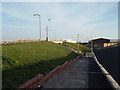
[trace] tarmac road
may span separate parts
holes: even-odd
[[[96,63],[92,57],[86,57],[79,59],[79,60],[72,64],[63,71],[57,74],[52,78],[45,83],[44,82],[43,89],[48,88],[101,88],[106,89],[110,88],[108,89],[112,90],[112,88],[104,75],[101,71]]]

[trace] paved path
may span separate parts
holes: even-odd
[[[79,59],[79,60],[72,64],[63,71],[57,74],[52,78],[46,82],[43,86],[44,88],[42,89],[47,88],[111,88],[111,87],[105,77],[102,73],[98,67],[96,63],[92,58],[88,57],[86,57]]]

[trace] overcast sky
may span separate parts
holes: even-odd
[[[116,2],[97,2],[99,3],[91,2],[44,2],[46,3],[40,2],[14,2],[3,2],[2,5],[2,39],[5,40],[27,39],[39,39],[40,35],[38,34],[40,33],[39,28],[39,19],[36,15],[35,17],[32,15],[37,13],[41,15],[41,21],[42,27],[41,25],[42,33],[42,39],[46,39],[46,26],[48,23],[48,18],[50,18],[51,19],[50,24],[49,34],[51,39],[55,39],[59,40],[68,39],[77,40],[77,33],[79,33],[80,37],[80,41],[87,41],[92,38],[91,37],[91,32],[93,32],[93,38],[97,38],[102,37],[115,39],[118,38],[118,3]]]

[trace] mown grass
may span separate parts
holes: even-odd
[[[79,44],[79,49],[80,51],[85,52],[90,52],[91,51],[90,48],[83,45]],[[75,43],[63,42],[64,45],[67,45],[76,49],[77,51],[78,45],[77,43]]]
[[[68,48],[65,47],[61,45],[50,42],[42,41],[40,42],[22,43],[16,44],[12,44],[2,45],[2,71],[2,82],[3,88],[15,88],[29,80],[38,74],[40,74],[40,73],[44,75],[46,74],[59,65],[61,65],[65,62],[71,60],[79,55],[77,54]]]

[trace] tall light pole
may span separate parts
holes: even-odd
[[[79,52],[79,34],[77,32],[77,36],[78,46],[78,54]]]
[[[34,14],[34,16],[39,16],[39,21],[40,33],[40,41],[41,39],[41,18],[39,14]]]
[[[48,41],[48,25],[47,23],[46,30],[46,41]]]
[[[92,31],[91,33],[91,51],[93,51],[93,44],[92,35]]]
[[[50,20],[52,19],[48,19],[49,23],[49,41],[50,39]]]
[[[55,42],[56,40],[56,28],[55,30]]]

